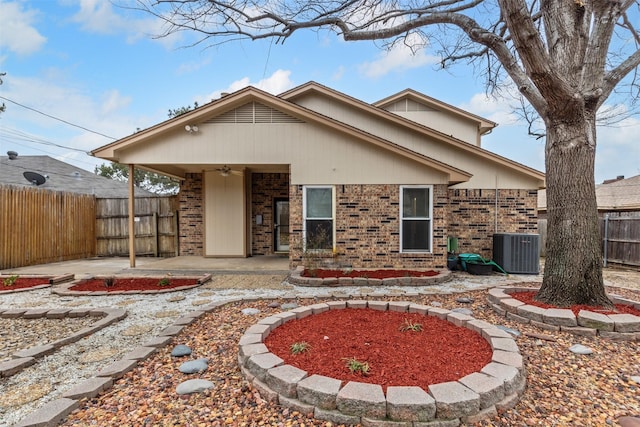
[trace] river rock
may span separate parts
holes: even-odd
[[[575,344],[569,348],[569,352],[570,351],[576,354],[584,355],[588,355],[593,353],[593,350],[590,348],[581,344]]]
[[[173,348],[171,355],[174,357],[181,357],[191,355],[192,351],[189,347],[183,344],[180,344]]]
[[[282,310],[289,310],[293,309],[298,308],[298,304],[294,302],[289,302],[291,303],[285,303],[281,305]]]
[[[517,337],[521,336],[521,334],[518,330],[507,327],[503,325],[497,325],[497,328],[502,330],[515,337]]]
[[[192,379],[183,382],[179,384],[176,388],[177,394],[182,395],[186,394],[199,393],[205,390],[210,389],[214,387],[214,383],[210,381],[201,379]]]
[[[246,308],[241,310],[244,315],[255,315],[260,313],[260,310],[255,308]]]
[[[460,297],[455,300],[459,303],[469,304],[474,302],[474,300],[473,298],[465,297]]]
[[[178,367],[179,371],[186,374],[190,374],[202,372],[208,369],[208,359],[204,358],[203,358],[183,363]]]

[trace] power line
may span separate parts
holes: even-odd
[[[27,142],[31,142],[46,145],[54,146],[60,148],[81,152],[87,154],[87,150],[84,150],[55,143],[24,132],[19,130],[6,127],[0,127],[0,133],[3,132],[5,133],[5,137],[9,138],[13,138],[15,140],[21,140]]]
[[[118,139],[101,133],[73,123],[67,121],[43,112],[31,107],[24,105],[5,97],[1,96],[0,95],[0,99],[2,99],[12,103],[26,109],[30,110],[47,117],[77,128],[96,134],[100,136],[114,140]]]

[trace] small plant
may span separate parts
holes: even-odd
[[[19,277],[19,275],[13,275],[8,277],[3,280],[3,285],[6,286],[11,286],[15,284]]]
[[[309,351],[311,347],[307,342],[301,341],[303,342],[296,342],[292,344],[291,343],[290,349],[291,353],[295,355],[301,354]]]
[[[423,328],[421,324],[419,323],[414,323],[410,321],[407,319],[405,319],[403,324],[400,327],[400,331],[404,332],[408,331],[421,332]]]
[[[169,273],[168,272],[166,276],[159,280],[158,285],[159,286],[167,286],[171,285],[171,274]]]
[[[114,286],[115,282],[115,278],[113,277],[106,277],[103,281],[105,287],[109,288]]]
[[[354,357],[352,358],[345,358],[346,363],[346,367],[348,368],[351,373],[358,374],[365,376],[369,374],[370,368],[368,362],[363,362],[359,361]]]

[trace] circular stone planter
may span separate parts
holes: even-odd
[[[361,286],[427,286],[442,283],[451,280],[451,271],[447,270],[438,270],[438,276],[410,277],[403,277],[379,279],[362,277],[335,277],[323,278],[303,277],[304,267],[300,265],[290,273],[287,282],[293,285],[312,287],[316,286],[320,287]]]
[[[577,316],[569,309],[553,308],[546,309],[530,305],[511,297],[510,293],[536,291],[540,287],[518,287],[510,286],[490,289],[487,295],[488,301],[496,313],[525,324],[531,324],[545,330],[562,331],[584,336],[600,336],[612,339],[629,341],[640,340],[640,317],[630,314],[613,314],[607,315],[582,309]],[[615,296],[609,295],[613,303],[629,305],[640,310],[640,303]]]
[[[513,407],[518,401],[526,385],[526,372],[518,347],[509,334],[488,323],[463,314],[440,308],[405,302],[350,300],[314,304],[310,306],[300,307],[265,318],[248,328],[240,339],[238,360],[244,376],[267,400],[303,413],[313,413],[315,418],[339,424],[374,424],[381,421],[418,422],[441,421],[456,425],[460,422],[470,423],[496,415],[497,411]],[[368,308],[376,310],[418,313],[439,318],[474,331],[486,339],[493,350],[492,361],[480,370],[455,381],[430,385],[427,390],[417,387],[388,387],[386,397],[381,385],[350,381],[345,384],[337,379],[308,373],[291,365],[286,365],[282,359],[269,351],[264,342],[269,333],[284,323],[330,310],[336,310],[345,308]]]

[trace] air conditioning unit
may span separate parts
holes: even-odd
[[[507,273],[522,274],[539,274],[540,268],[539,264],[540,244],[540,236],[536,234],[512,233],[497,233],[493,235],[493,261],[500,265]]]

